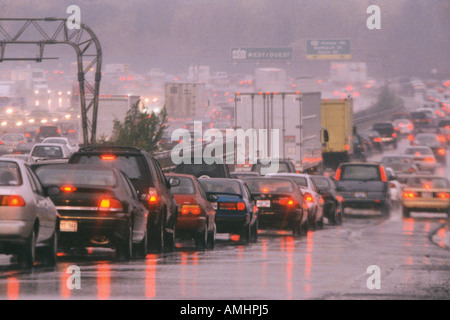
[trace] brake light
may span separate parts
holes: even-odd
[[[20,207],[21,207],[25,206],[25,202],[23,198],[19,195],[10,195],[6,196],[2,196],[1,199],[1,206]]]
[[[397,137],[397,134],[396,133],[392,133],[392,137],[395,137],[393,138]]]
[[[60,190],[64,192],[69,193],[73,192],[77,190],[75,187],[69,185],[65,185],[65,186],[60,187]]]
[[[416,192],[410,191],[404,191],[402,194],[403,198],[408,199],[413,199],[417,197],[418,196]]]
[[[338,168],[335,174],[335,180],[338,181],[340,180],[341,172],[341,168]]]
[[[414,128],[412,124],[408,124],[407,127],[409,130],[413,130],[413,128]]]
[[[446,140],[444,136],[442,135],[438,135],[437,138],[439,142],[444,143],[446,142]]]
[[[396,185],[394,183],[390,183],[390,188],[396,188]]]
[[[450,199],[450,193],[445,192],[441,192],[437,194],[437,197],[441,199]]]
[[[0,145],[3,144],[2,140],[1,142],[0,140]]]
[[[237,205],[237,210],[241,211],[246,210],[246,208],[245,203],[241,202],[238,202]]]
[[[314,201],[314,197],[309,193],[305,193],[303,197],[304,200],[309,203],[313,203]]]
[[[281,198],[279,199],[279,203],[280,205],[291,206],[295,206],[297,203],[297,201],[291,198]]]
[[[219,209],[228,210],[235,210],[237,209],[237,205],[234,201],[233,203],[229,202],[231,203],[220,203],[219,205]]]
[[[408,140],[410,141],[414,141],[414,135],[408,135]]]
[[[387,182],[386,174],[384,168],[381,166],[379,166],[381,179],[383,182]]]
[[[118,200],[113,198],[105,197],[107,198],[103,198],[99,201],[98,210],[101,211],[122,211],[123,209],[121,202]]]
[[[201,213],[201,210],[199,205],[182,205],[181,212],[182,215],[191,214],[197,215]]]
[[[101,155],[101,160],[106,161],[113,161],[117,158],[116,157],[115,155],[111,155],[105,154],[107,155]]]
[[[156,204],[158,203],[160,198],[158,194],[156,189],[151,187],[149,188],[148,203],[152,205],[152,204]]]
[[[424,159],[425,162],[429,162],[430,163],[435,162],[435,159],[431,157],[428,157]]]
[[[444,156],[446,154],[446,150],[442,148],[438,149],[438,154],[442,156]]]
[[[382,142],[382,139],[380,137],[376,137],[375,139],[374,137],[374,142]]]

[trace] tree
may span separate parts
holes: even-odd
[[[167,124],[167,114],[165,106],[159,114],[153,112],[149,113],[140,111],[139,106],[140,101],[138,101],[132,105],[123,122],[119,120],[114,120],[112,136],[108,144],[111,144],[119,146],[131,146],[143,149],[149,152],[155,151],[158,147],[158,143],[161,139]]]

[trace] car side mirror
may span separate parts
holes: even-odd
[[[218,196],[214,194],[208,194],[207,196],[207,200],[210,202],[216,202],[218,200]]]
[[[171,187],[175,187],[180,185],[180,180],[177,178],[170,178],[168,182],[169,188]]]
[[[47,196],[52,197],[59,195],[61,191],[59,190],[61,189],[55,186],[50,186],[47,190]]]

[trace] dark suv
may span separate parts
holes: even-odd
[[[61,136],[61,132],[59,128],[56,126],[52,126],[48,125],[50,126],[42,126],[38,129],[37,134],[35,138],[35,142],[39,143],[43,141],[45,138],[50,137],[59,137]]]
[[[336,191],[343,197],[344,213],[347,208],[358,209],[379,209],[383,215],[389,216],[390,210],[390,198],[389,183],[387,179],[387,175],[383,166],[377,163],[363,162],[365,163],[354,162],[350,163],[342,163],[337,169],[335,177]]]
[[[139,194],[141,200],[145,205],[149,211],[148,222],[148,247],[153,250],[160,252],[167,250],[173,250],[175,243],[175,231],[177,212],[177,207],[175,199],[170,190],[170,185],[163,172],[158,161],[147,152],[138,148],[128,147],[94,146],[82,148],[71,156],[68,163],[91,164],[100,164],[115,167],[124,172],[128,177]]]
[[[185,174],[189,174],[194,176],[198,178],[205,176],[212,178],[231,178],[230,169],[228,163],[219,163],[212,158],[191,158],[188,164],[183,162],[177,165],[174,171],[176,173]]]
[[[397,134],[392,123],[385,122],[381,122],[379,123],[374,123],[372,126],[372,130],[377,131],[380,135],[382,140],[382,144],[385,145],[392,145],[395,150],[397,147]]]

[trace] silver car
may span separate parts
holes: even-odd
[[[0,253],[5,254],[17,254],[19,263],[23,267],[32,267],[36,259],[36,247],[42,250],[42,256],[46,264],[52,265],[56,263],[57,245],[57,211],[52,201],[46,195],[39,180],[27,165],[21,160],[14,160],[0,157]]]
[[[430,147],[424,146],[410,146],[405,149],[404,154],[409,156],[413,158],[414,163],[416,164],[420,171],[428,171],[434,173],[438,166],[436,159],[433,152]]]

